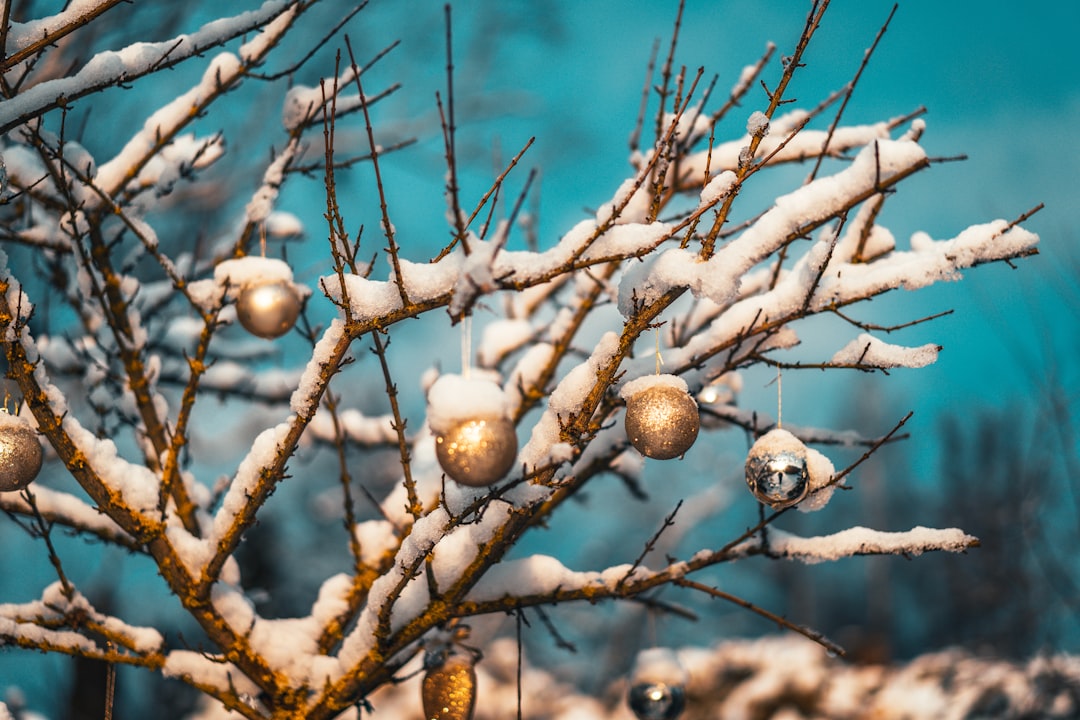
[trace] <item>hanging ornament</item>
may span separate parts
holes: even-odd
[[[686,705],[685,685],[686,675],[674,652],[666,648],[651,648],[640,652],[632,674],[626,702],[638,720],[673,720],[681,715]]]
[[[517,438],[515,426],[509,418],[507,399],[499,386],[489,380],[467,379],[457,375],[443,375],[433,384],[428,393],[428,422],[435,436],[436,458],[446,475],[460,484],[475,487],[487,486],[503,478],[513,467],[517,453]]]
[[[810,488],[806,446],[787,430],[776,428],[759,438],[750,449],[745,466],[747,485],[758,500],[778,510],[794,505],[805,498]]]
[[[477,681],[474,666],[474,658],[470,655],[451,652],[447,655],[432,653],[425,660],[426,672],[422,682],[422,701],[425,720],[471,720],[475,706]]]
[[[302,306],[302,301],[291,282],[282,280],[273,280],[261,282],[254,282],[243,287],[237,298],[236,307],[238,319],[241,325],[252,334],[260,338],[273,339],[285,334],[294,326]]]
[[[517,438],[514,425],[509,419],[498,417],[469,419],[455,424],[445,433],[436,435],[436,454],[440,465],[450,478],[461,484],[476,487],[490,485],[505,476],[514,464],[517,452]]]
[[[18,491],[27,487],[34,479],[42,468],[43,452],[36,431],[26,418],[9,414],[6,409],[0,409],[0,492]]]
[[[630,442],[639,452],[648,457],[658,459],[669,459],[683,455],[694,443],[699,433],[700,421],[697,403],[688,393],[685,381],[677,376],[663,374],[642,377],[626,384],[620,394],[626,400],[625,431]]]
[[[307,289],[294,284],[292,271],[287,263],[279,259],[254,256],[247,256],[221,262],[215,269],[215,281],[220,285],[227,286],[235,298],[238,322],[250,333],[261,338],[272,339],[282,336],[294,326],[299,316]]]

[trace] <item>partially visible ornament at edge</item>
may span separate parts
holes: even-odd
[[[476,698],[476,675],[474,667],[474,659],[471,655],[452,653],[444,657],[438,657],[430,661],[422,682],[422,701],[425,720],[472,720]]]
[[[636,717],[640,720],[674,720],[683,712],[686,702],[684,688],[680,685],[671,685],[661,682],[651,683],[645,682],[631,686],[628,693],[627,702]]]
[[[644,650],[639,654],[631,675],[630,684],[626,702],[638,720],[673,720],[681,715],[686,705],[685,687],[687,678],[685,671],[679,662],[675,653],[671,649],[658,647]]]
[[[749,488],[758,500],[774,509],[779,510],[796,504],[805,498],[811,488],[807,460],[807,448],[798,438],[782,428],[775,428],[759,438],[750,449],[745,465],[746,481]]]
[[[463,485],[478,487],[490,485],[505,476],[511,470],[517,455],[517,438],[515,426],[507,417],[480,417],[463,420],[453,425],[447,432],[436,435],[436,456],[441,467],[450,478]]]
[[[681,456],[693,445],[699,433],[700,421],[697,403],[688,393],[685,381],[673,375],[655,375],[641,378],[628,383],[621,392],[626,401],[626,411],[624,424],[627,437],[633,446],[646,457],[657,459],[669,459]]]
[[[43,450],[36,431],[26,418],[10,414],[6,409],[0,409],[0,492],[10,492],[24,489],[34,480],[40,471],[43,461]]]
[[[236,309],[239,322],[250,333],[260,338],[273,339],[284,335],[294,326],[302,308],[302,300],[290,281],[282,279],[264,281],[252,281],[242,288],[237,298]]]

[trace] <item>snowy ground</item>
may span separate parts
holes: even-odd
[[[821,647],[795,636],[773,636],[755,640],[722,642],[710,648],[685,648],[677,656],[687,674],[687,707],[680,720],[941,720],[1008,718],[1080,718],[1080,656],[1037,656],[1023,664],[976,657],[962,650],[947,650],[922,656],[904,665],[857,665],[828,655]],[[529,720],[635,720],[624,700],[628,682],[624,677],[611,682],[601,697],[588,697],[544,671],[526,664],[522,667],[522,718]],[[504,720],[517,716],[517,645],[506,638],[493,644],[477,667],[477,699],[474,720]],[[372,711],[363,717],[392,719],[420,717],[420,672],[400,684],[385,687],[370,699]],[[207,709],[197,720],[232,717],[214,709]]]

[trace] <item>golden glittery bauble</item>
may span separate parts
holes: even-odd
[[[422,700],[425,720],[469,720],[473,717],[476,695],[476,676],[472,659],[464,655],[449,655],[442,664],[427,671],[422,683]]]
[[[797,504],[807,496],[810,487],[806,448],[802,442],[788,431],[777,428],[759,438],[750,449],[745,466],[747,485],[758,500],[777,510]]]
[[[271,339],[279,337],[289,331],[295,324],[302,306],[301,298],[290,282],[283,280],[274,280],[265,282],[255,282],[245,286],[239,294],[236,304],[238,320],[244,328],[257,337]]]
[[[436,436],[436,456],[441,467],[450,478],[461,484],[476,487],[490,485],[505,476],[513,466],[517,453],[517,438],[514,425],[508,418],[471,418],[453,426],[447,433]]]
[[[18,491],[28,486],[40,471],[43,460],[43,451],[35,430],[25,419],[10,415],[3,410],[0,414],[0,492]]]
[[[626,402],[625,427],[626,434],[632,445],[645,456],[657,459],[668,459],[681,456],[694,444],[699,432],[700,422],[697,404],[686,392],[676,387],[658,384],[649,387],[631,396]]]

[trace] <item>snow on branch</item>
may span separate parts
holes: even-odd
[[[154,43],[134,43],[119,51],[104,51],[94,56],[75,75],[45,81],[0,104],[0,134],[58,107],[65,107],[73,101],[111,86],[129,82],[149,74],[172,67],[193,56],[197,56],[234,38],[264,26],[285,13],[293,13],[297,7],[306,8],[310,3],[287,3],[282,0],[267,0],[259,9],[245,12],[230,18],[212,21],[193,33]]]
[[[158,664],[160,659],[158,655],[164,643],[164,637],[154,628],[132,626],[116,618],[97,612],[83,595],[74,590],[70,598],[65,595],[62,582],[57,581],[45,589],[41,600],[19,604],[0,604],[0,645],[7,643],[27,647],[44,647],[69,654],[101,658],[116,656],[114,660],[136,664]],[[90,631],[104,638],[109,643],[118,646],[132,654],[118,653],[85,635],[83,631]],[[139,656],[147,658],[144,663]]]
[[[135,539],[121,528],[108,516],[98,511],[74,495],[38,485],[34,491],[37,512],[49,523],[57,523],[78,532],[85,533],[105,541],[117,544],[132,550],[137,550],[141,547]],[[0,493],[0,509],[22,515],[34,515],[34,510],[21,493]]]
[[[857,555],[894,555],[917,556],[929,551],[963,552],[980,544],[978,539],[956,528],[936,529],[919,526],[904,532],[885,532],[857,526],[826,536],[802,537],[774,528],[769,531],[767,548],[763,548],[759,539],[748,540],[733,552],[746,555],[766,553],[771,556],[802,560],[809,565]]]
[[[904,367],[911,368],[922,368],[936,361],[941,346],[934,344],[927,344],[917,347],[907,347],[886,343],[867,333],[862,333],[831,357],[830,363],[843,366],[855,366],[880,369]]]
[[[7,29],[4,51],[6,56],[0,64],[0,72],[5,72],[43,48],[56,43],[60,39],[88,23],[113,7],[126,1],[124,0],[97,0],[92,2],[72,2],[63,10],[55,15],[23,22],[12,22]]]

